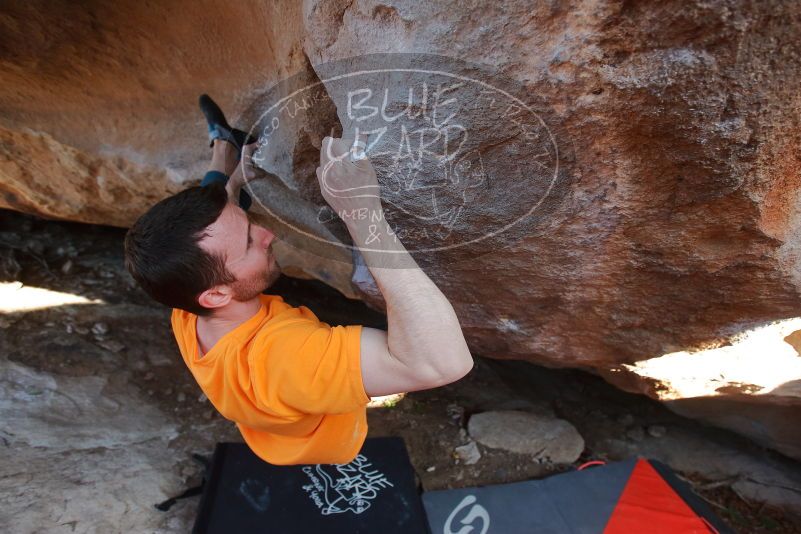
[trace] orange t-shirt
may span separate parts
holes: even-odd
[[[279,296],[260,295],[262,305],[258,313],[225,335],[201,358],[196,330],[197,315],[174,308],[171,321],[174,333],[184,360],[203,392],[222,415],[236,423],[245,441],[258,456],[271,464],[328,463],[349,463],[358,453],[367,434],[366,405],[369,400],[363,386],[360,362],[360,342],[361,326],[331,326],[322,322],[306,307],[292,307]]]

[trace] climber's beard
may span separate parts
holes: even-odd
[[[245,302],[256,298],[272,285],[280,277],[281,272],[274,255],[270,255],[268,268],[262,272],[249,279],[238,279],[231,284],[232,294],[233,299],[241,302]]]

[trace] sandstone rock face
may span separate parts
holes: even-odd
[[[253,39],[276,19],[269,6],[249,8],[236,12],[200,7],[190,12],[170,7],[145,7],[133,2],[75,10],[67,3],[44,6],[13,1],[3,6],[2,66],[3,82],[0,94],[2,179],[3,205],[30,212],[88,222],[128,225],[156,199],[179,189],[182,183],[199,179],[208,154],[202,119],[195,110],[198,94],[204,90],[216,95],[228,106],[277,78],[282,67],[292,62],[288,47],[275,56],[266,50],[270,44]],[[282,64],[273,63],[275,57],[281,57]]]
[[[742,346],[751,359],[715,352],[729,362],[722,376],[694,376],[694,353],[736,344],[748,331],[796,317],[801,283],[801,197],[801,92],[800,7],[796,2],[667,1],[656,4],[609,0],[566,3],[366,1],[308,0],[304,3],[200,5],[190,12],[129,2],[75,12],[67,7],[40,9],[21,3],[4,6],[0,42],[3,82],[0,86],[0,205],[47,216],[118,225],[130,224],[153,201],[198,180],[208,157],[201,117],[195,110],[196,94],[207,91],[244,124],[264,125],[276,94],[269,90],[281,79],[315,86],[323,96],[293,114],[265,144],[261,165],[267,176],[253,185],[262,219],[280,230],[285,245],[278,262],[293,275],[312,276],[381,307],[363,276],[355,289],[350,283],[350,242],[335,218],[326,216],[314,173],[322,136],[378,123],[357,121],[347,106],[349,87],[331,73],[371,61],[366,54],[421,54],[400,60],[403,66],[433,71],[430,88],[464,79],[485,81],[519,100],[520,113],[484,96],[474,81],[452,89],[454,121],[439,120],[439,131],[459,142],[455,159],[412,158],[401,168],[388,152],[408,139],[395,121],[376,145],[376,162],[394,226],[421,265],[451,299],[475,354],[596,370],[620,386],[683,404],[680,410],[740,431],[798,458],[800,438],[784,430],[801,424],[798,366],[788,363],[782,377],[743,379],[747,367],[729,367],[764,356],[755,345]],[[705,387],[685,390],[662,365],[636,364],[683,353],[682,373]],[[404,111],[406,89],[389,75],[388,113]],[[729,399],[760,407],[731,417]],[[424,114],[404,119],[407,132],[419,130]],[[421,90],[421,78],[399,78]],[[420,92],[412,99],[420,112]]]

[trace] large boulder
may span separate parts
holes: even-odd
[[[125,226],[158,198],[198,181],[208,158],[202,121],[194,106],[198,92],[208,92],[243,123],[263,135],[277,95],[314,86],[315,96],[274,134],[260,156],[267,179],[253,183],[259,215],[285,238],[278,262],[292,275],[316,277],[351,295],[382,305],[364,272],[354,287],[348,236],[325,208],[313,174],[322,136],[358,126],[347,106],[349,86],[334,75],[366,66],[429,72],[433,80],[464,80],[451,94],[476,104],[458,107],[458,121],[471,136],[447,175],[435,157],[416,161],[424,187],[415,188],[388,152],[376,159],[395,230],[454,305],[475,354],[595,370],[622,387],[671,401],[676,409],[737,430],[793,456],[801,457],[801,424],[795,332],[801,274],[798,254],[801,243],[801,91],[801,7],[795,2],[700,1],[535,3],[515,2],[307,1],[303,3],[239,3],[199,5],[190,10],[128,2],[77,10],[68,5],[4,4],[0,21],[0,205],[45,216]],[[412,74],[386,78],[388,109],[402,112],[407,93],[398,80],[420,87],[423,79]],[[404,135],[395,122],[376,148],[404,144]],[[777,375],[747,371],[763,357],[782,367]],[[744,343],[766,327],[779,342],[762,345]],[[706,362],[727,362],[718,377],[695,357],[703,349]],[[408,117],[406,127],[419,127],[424,116]],[[482,87],[500,98],[482,100]],[[697,386],[679,386],[678,375]]]

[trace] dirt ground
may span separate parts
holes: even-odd
[[[234,425],[221,417],[205,399],[180,358],[169,328],[169,311],[152,303],[131,281],[122,264],[122,230],[48,221],[0,211],[0,281],[46,289],[90,300],[24,311],[8,310],[0,315],[0,384],[0,446],[5,449],[0,461],[0,521],[10,532],[189,531],[199,498],[182,499],[164,513],[152,506],[199,483],[202,469],[190,456],[194,453],[210,456],[216,441],[242,441]],[[521,362],[478,359],[475,369],[462,381],[440,389],[410,394],[369,409],[370,436],[403,436],[423,490],[519,481],[571,470],[587,460],[613,461],[639,455],[660,460],[674,468],[738,532],[801,532],[801,465],[737,436],[678,416],[652,400],[618,391],[596,376],[576,371],[547,369]],[[585,451],[574,465],[554,465],[479,444],[481,459],[473,465],[464,465],[453,449],[470,441],[465,427],[470,416],[486,410],[546,411],[573,424],[585,440]],[[295,305],[304,304],[329,323],[384,326],[384,318],[358,302],[348,301],[320,283],[282,278],[273,290]]]

